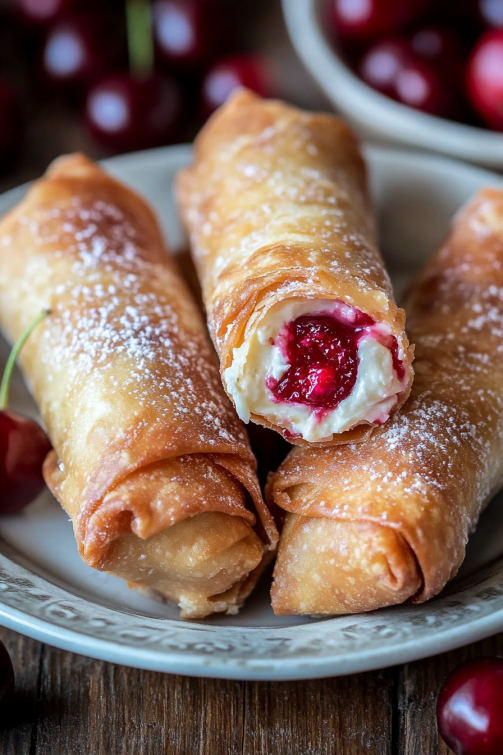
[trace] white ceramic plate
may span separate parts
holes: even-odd
[[[70,521],[53,498],[46,492],[20,515],[0,519],[0,623],[49,644],[108,661],[149,669],[193,675],[246,679],[292,679],[344,674],[408,661],[446,650],[503,630],[503,495],[494,500],[483,516],[479,528],[469,543],[467,559],[458,578],[436,599],[422,606],[407,605],[363,615],[323,619],[274,617],[269,603],[269,578],[265,578],[237,617],[218,616],[202,622],[178,622],[177,610],[129,590],[121,580],[90,569],[79,559]],[[401,288],[446,233],[452,214],[482,185],[503,186],[503,179],[484,171],[436,157],[372,148],[368,152],[383,245],[397,288]],[[172,249],[177,250],[183,243],[172,195],[172,181],[177,170],[189,160],[190,148],[182,146],[117,158],[106,163],[110,171],[139,190],[156,206]],[[12,409],[36,416],[36,410],[18,374],[12,390]],[[0,215],[12,207],[22,196],[26,188],[21,187],[0,197]],[[8,351],[4,342],[0,346],[0,365],[4,362]]]

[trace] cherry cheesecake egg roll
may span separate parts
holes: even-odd
[[[396,306],[376,241],[364,163],[355,134],[337,117],[303,112],[278,101],[266,101],[243,89],[214,115],[196,139],[193,164],[177,176],[177,194],[201,283],[210,331],[220,359],[223,384],[241,419],[272,427],[294,444],[336,444],[363,437],[405,402],[412,380],[412,354],[404,330],[404,312]]]
[[[0,225],[0,324],[9,338],[14,340],[43,308],[50,308],[50,315],[33,333],[22,352],[22,368],[37,402],[54,448],[44,464],[45,481],[71,518],[81,557],[91,566],[117,575],[138,587],[147,588],[179,603],[182,617],[202,617],[216,611],[236,612],[274,551],[278,535],[257,483],[256,466],[243,428],[221,386],[216,359],[197,308],[164,245],[156,217],[145,201],[80,154],[58,159]]]
[[[455,575],[464,559],[467,540],[485,504],[503,483],[503,192],[494,190],[481,191],[455,218],[449,237],[412,288],[406,302],[409,334],[415,344],[415,378],[410,397],[400,412],[362,444],[318,449],[295,448],[268,484],[268,496],[287,512],[276,564],[272,592],[273,609],[278,614],[335,614],[363,612],[407,601],[424,602],[438,593]]]

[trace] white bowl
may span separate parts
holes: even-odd
[[[344,115],[368,138],[426,149],[495,168],[503,168],[503,134],[442,119],[419,112],[395,102],[372,89],[360,80],[348,67],[333,48],[323,28],[322,10],[326,0],[282,0],[285,21],[293,44],[307,68],[337,109]]]

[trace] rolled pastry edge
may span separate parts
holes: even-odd
[[[399,531],[373,522],[342,520],[332,518],[310,517],[287,513],[274,572],[274,580],[271,592],[273,610],[277,615],[302,614],[334,615],[359,613],[402,603],[420,593],[423,582],[422,574],[413,550]]]
[[[76,502],[58,494],[58,467],[56,454],[52,452],[44,464],[44,475],[48,485],[72,519],[80,554],[89,566],[125,579],[131,587],[143,589],[156,596],[176,602],[181,609],[180,618],[202,618],[216,612],[236,613],[252,590],[265,566],[274,555],[275,543],[265,543],[256,532],[257,518],[246,506],[246,491],[241,481],[234,477],[222,466],[205,455],[177,457],[135,471],[108,493],[90,515]]]

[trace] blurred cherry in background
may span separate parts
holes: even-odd
[[[17,0],[17,5],[16,9],[19,17],[27,24],[40,25],[44,25],[53,22],[62,13],[66,11],[70,11],[83,6],[83,0]]]
[[[42,171],[55,153],[54,144],[59,137],[59,152],[69,149],[83,149],[94,157],[192,140],[210,113],[223,102],[237,86],[247,86],[265,95],[282,93],[272,87],[271,66],[264,56],[254,52],[249,22],[261,13],[254,0],[244,0],[237,5],[235,0],[10,0],[0,11],[0,172],[27,158],[26,143],[30,144],[32,164],[35,151]],[[44,130],[36,146],[33,138],[39,122],[44,124]],[[24,141],[23,118],[28,127],[28,142]]]
[[[413,21],[421,17],[421,15],[431,3],[431,0],[330,0],[333,22],[338,33],[344,39],[359,42],[367,42],[401,29]]]
[[[106,77],[95,85],[89,92],[86,105],[86,118],[91,132],[99,142],[113,151],[118,152],[134,151],[162,145],[175,139],[180,130],[180,123],[182,112],[182,97],[180,89],[175,80],[165,75],[153,73],[143,78],[124,72]]]
[[[272,79],[272,75],[263,59],[257,56],[246,55],[228,57],[220,60],[211,67],[204,78],[202,88],[202,94],[203,114],[208,115],[223,104],[236,88],[243,86],[248,88],[265,97],[273,96],[274,90]]]
[[[440,36],[428,31],[421,35],[417,34],[410,40],[398,37],[384,39],[372,45],[362,58],[359,69],[360,77],[373,88],[403,104],[434,115],[453,117],[456,112],[456,102],[454,94],[453,76],[445,70],[448,65],[454,67],[455,63],[450,51],[443,52]],[[445,53],[445,64],[442,59]]]
[[[129,57],[129,70],[106,76],[98,81],[89,91],[86,104],[86,118],[91,133],[103,145],[116,152],[127,152],[159,146],[175,139],[179,132],[182,112],[182,96],[180,88],[172,77],[155,71],[151,6],[148,0],[129,0],[126,7]]]
[[[108,14],[95,11],[62,15],[48,29],[45,36],[42,53],[41,68],[45,78],[53,87],[74,97],[78,96],[102,74],[118,66],[120,62],[120,46],[114,30],[114,20]]]
[[[157,0],[153,5],[153,20],[156,49],[160,59],[173,68],[180,67],[192,69],[203,66],[215,58],[221,48],[229,47],[229,37],[231,33],[229,21],[229,12],[216,0]]]
[[[487,29],[503,29],[503,0],[478,0],[477,5],[478,13],[482,22]]]
[[[480,39],[472,53],[468,64],[467,75],[467,83],[468,93],[474,108],[488,126],[498,130],[503,130],[503,29],[497,31],[489,32]]]

